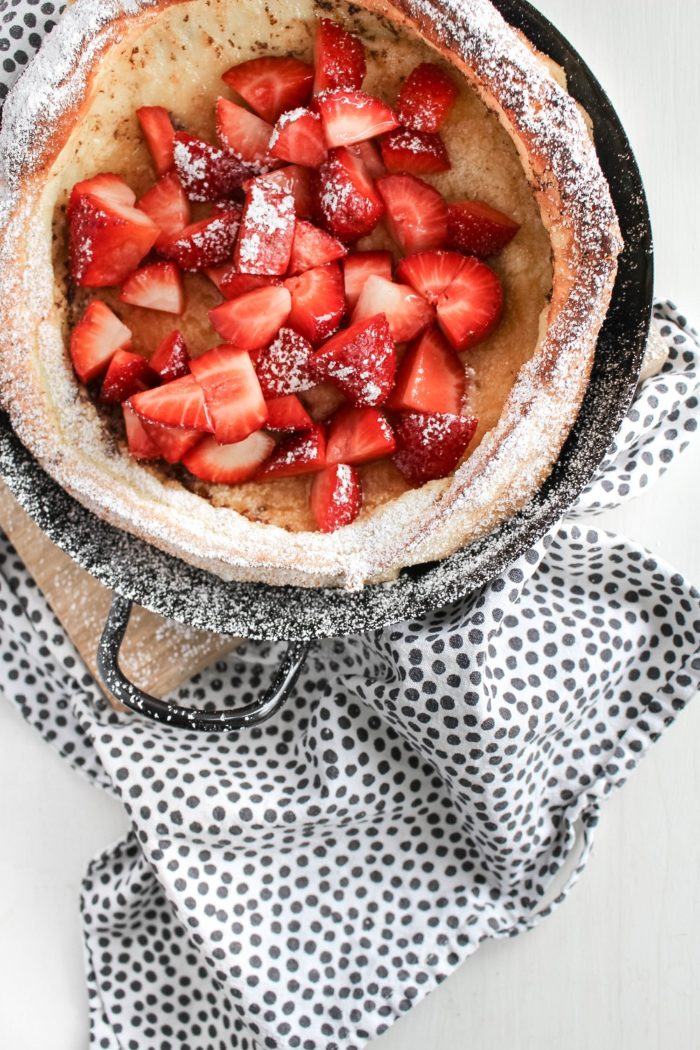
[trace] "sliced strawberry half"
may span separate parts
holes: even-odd
[[[386,317],[392,337],[395,342],[404,342],[412,339],[433,322],[433,309],[427,301],[408,285],[398,284],[381,276],[374,275],[369,277],[366,281],[352,315],[353,323],[381,313]]]
[[[244,350],[225,345],[211,350],[191,362],[192,373],[203,391],[205,400],[213,426],[216,439],[220,444],[229,444],[240,441],[263,426],[267,418],[267,409],[250,355]]]
[[[174,139],[174,166],[181,183],[190,200],[201,202],[216,201],[230,196],[248,178],[255,172],[254,167],[226,148],[218,148],[199,138],[184,132],[177,132]]]
[[[379,148],[373,141],[367,140],[353,145],[347,148],[353,155],[357,156],[364,166],[370,178],[377,179],[386,175],[387,171],[382,159]]]
[[[275,125],[269,143],[270,155],[291,163],[317,168],[327,157],[327,148],[320,115],[305,108],[297,108],[283,113]]]
[[[159,250],[161,254],[177,263],[185,271],[199,271],[229,261],[233,254],[240,222],[240,212],[232,205],[232,210],[218,213],[211,217],[185,227],[181,232],[166,240],[161,244]]]
[[[263,57],[244,62],[233,67],[223,74],[222,79],[233,90],[266,122],[275,123],[283,112],[305,105],[311,94],[314,79],[314,68],[292,57]]]
[[[464,253],[484,258],[500,253],[511,241],[519,231],[520,225],[508,216],[484,203],[477,201],[463,201],[448,205],[448,239],[450,246]]]
[[[294,200],[291,194],[270,183],[253,183],[247,193],[234,260],[241,273],[245,273],[271,276],[285,274],[288,268],[294,237],[296,220]]]
[[[90,196],[94,197],[108,205],[131,207],[135,204],[136,196],[122,177],[111,173],[103,173],[88,179],[76,183],[72,189],[67,210],[67,216],[70,222],[73,209],[81,197]]]
[[[437,318],[440,327],[454,349],[462,351],[484,340],[496,327],[501,317],[503,304],[502,287],[498,277],[488,266],[472,257],[467,257],[457,276],[437,301]]]
[[[324,427],[315,424],[311,429],[299,434],[294,434],[282,440],[275,448],[268,459],[257,472],[257,479],[262,480],[313,473],[323,468],[325,464],[326,445]]]
[[[445,145],[439,134],[415,131],[411,129],[398,128],[382,138],[381,145],[382,158],[387,170],[392,173],[407,173],[416,175],[433,174],[449,170],[451,165]]]
[[[393,454],[396,444],[392,429],[381,411],[370,407],[358,408],[351,406],[342,406],[332,417],[327,443],[326,460],[329,464],[347,463],[353,465],[363,464]]]
[[[211,432],[213,427],[205,401],[203,390],[191,374],[156,388],[136,394],[130,399],[129,404],[140,417],[148,422],[206,432]]]
[[[100,391],[100,400],[106,404],[119,404],[129,399],[133,394],[151,387],[157,382],[157,377],[146,359],[139,355],[126,350],[118,350],[114,355],[111,360]]]
[[[123,285],[119,298],[121,302],[150,309],[180,315],[184,310],[185,303],[182,279],[178,266],[171,262],[159,262],[142,268],[134,272]]]
[[[287,395],[298,393],[312,388],[316,382],[311,374],[309,365],[313,350],[311,343],[298,333],[290,328],[282,328],[277,337],[268,347],[262,350],[256,362],[256,371],[265,399],[283,398]]]
[[[328,159],[318,170],[314,186],[315,192],[315,211],[322,225],[335,236],[347,241],[353,241],[372,232],[381,219],[384,212],[384,204],[361,159],[348,149],[341,148],[331,151]]]
[[[279,163],[269,156],[268,148],[273,129],[272,125],[255,114],[225,98],[218,98],[216,105],[216,128],[219,141],[238,160],[245,163],[248,170],[248,176],[269,169]]]
[[[401,260],[397,268],[397,278],[410,285],[430,303],[435,304],[459,273],[465,263],[464,256],[454,252],[442,251],[431,251],[408,256]]]
[[[411,72],[402,86],[397,102],[397,113],[402,124],[419,132],[435,133],[439,130],[458,97],[458,89],[452,78],[438,66],[432,63],[422,63]]]
[[[274,277],[241,273],[234,262],[224,267],[207,270],[207,275],[217,286],[224,297],[230,301],[248,292],[258,288],[281,283]]]
[[[387,405],[393,410],[460,415],[466,388],[466,376],[464,368],[458,357],[438,331],[433,327],[410,347],[402,360],[398,370],[395,386]]]
[[[313,427],[313,421],[297,396],[292,394],[272,399],[267,401],[268,417],[265,425],[268,430],[279,431],[304,431]]]
[[[165,337],[158,346],[149,361],[150,367],[166,383],[182,377],[190,372],[190,358],[184,338],[179,331],[175,330]]]
[[[307,271],[300,275],[289,278],[284,282],[291,295],[292,306],[287,324],[315,346],[336,331],[345,314],[346,308],[342,273],[338,263],[330,263]]]
[[[175,132],[168,109],[159,106],[141,107],[135,111],[147,143],[157,176],[162,176],[172,170],[174,163],[174,157],[173,153]]]
[[[372,317],[356,322],[330,339],[311,359],[311,368],[317,379],[331,381],[355,406],[379,406],[387,400],[393,386],[396,367],[395,347],[386,317],[382,313]]]
[[[152,439],[146,425],[133,410],[129,405],[125,404],[122,407],[128,447],[130,454],[138,460],[154,460],[161,457],[161,452],[158,446]]]
[[[69,231],[70,270],[73,282],[84,287],[102,287],[120,285],[152,248],[159,235],[159,229],[148,216],[136,208],[102,200],[91,195],[76,198],[70,210]]]
[[[347,248],[336,238],[305,220],[297,220],[294,233],[294,237],[289,264],[289,274],[294,275],[342,258],[348,254]]]
[[[315,101],[322,120],[326,142],[331,147],[347,146],[372,138],[390,131],[397,127],[399,122],[393,110],[379,99],[358,90],[339,89],[320,94]]]
[[[407,413],[400,416],[395,424],[397,451],[394,456],[394,463],[407,480],[414,485],[422,485],[429,481],[446,477],[456,468],[476,432],[478,424],[477,419],[448,414]]]
[[[313,480],[310,496],[310,505],[313,515],[320,530],[325,533],[331,533],[352,523],[360,513],[363,501],[361,483],[357,472],[351,465],[339,464],[325,467]]]
[[[181,462],[184,456],[196,445],[204,439],[201,431],[193,430],[177,427],[170,427],[141,420],[142,425],[153,443],[159,450],[161,458],[165,459],[168,463],[173,464]]]
[[[349,309],[353,309],[359,298],[365,283],[370,276],[380,276],[390,281],[392,277],[393,258],[389,251],[369,251],[352,253],[343,261],[344,284],[347,303]]]
[[[312,179],[312,172],[307,168],[296,165],[289,165],[275,171],[259,175],[254,178],[246,181],[243,185],[244,190],[248,191],[254,182],[260,183],[265,182],[272,183],[287,192],[291,193],[294,198],[296,213],[298,217],[305,218],[311,217],[314,205]]]
[[[235,484],[247,481],[254,477],[260,467],[268,458],[275,446],[274,439],[269,435],[261,431],[257,431],[241,441],[231,444],[221,445],[212,437],[206,437],[197,444],[194,449],[186,454],[181,461],[189,472],[202,480],[217,484]]]
[[[152,219],[161,232],[155,243],[156,250],[184,229],[191,222],[191,212],[189,200],[177,176],[172,173],[163,176],[138,202],[137,207]]]
[[[366,73],[366,64],[363,44],[356,36],[352,35],[331,19],[322,18],[317,21],[314,51],[315,76],[313,86],[314,94],[338,88],[360,89]]]
[[[225,341],[240,349],[255,350],[265,346],[275,337],[288,318],[292,307],[292,300],[289,290],[283,286],[269,286],[255,289],[217,307],[209,313],[210,322]]]
[[[106,370],[114,354],[119,351],[128,349],[132,341],[132,333],[102,300],[93,300],[88,306],[82,318],[74,328],[71,337],[70,353],[74,369],[83,383],[89,383]]]
[[[417,177],[410,175],[391,175],[377,181],[377,187],[386,207],[386,224],[392,237],[406,254],[445,247],[447,238],[448,211],[446,203],[438,191]]]

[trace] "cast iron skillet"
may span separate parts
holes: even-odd
[[[583,104],[593,120],[598,153],[612,192],[626,246],[622,256],[611,309],[599,339],[591,381],[579,418],[553,472],[536,497],[519,513],[488,536],[440,562],[406,569],[394,583],[370,586],[355,594],[333,589],[309,589],[225,582],[101,521],[75,501],[42,470],[13,433],[7,417],[0,413],[0,473],[15,496],[51,540],[114,592],[114,600],[99,648],[98,665],[103,681],[118,700],[146,716],[179,727],[210,732],[230,731],[258,724],[278,709],[290,694],[313,639],[373,631],[406,619],[418,619],[429,610],[453,602],[494,577],[540,538],[562,516],[594,474],[619,427],[634,395],[648,332],[652,302],[653,247],[648,210],[639,171],[621,123],[595,77],[564,37],[525,0],[494,0],[506,19],[567,70],[571,94]],[[259,640],[288,640],[289,646],[270,689],[263,697],[239,709],[226,711],[190,710],[143,694],[119,670],[119,650],[134,602],[181,623],[219,633]]]

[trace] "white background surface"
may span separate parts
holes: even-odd
[[[486,945],[447,983],[374,1046],[380,1050],[567,1050],[689,1050],[700,1045],[700,766],[694,758],[700,737],[700,700],[647,757],[622,794],[607,803],[588,870],[564,907],[535,932],[511,942]],[[121,808],[82,781],[29,729],[6,701],[0,699],[0,1048],[13,1050],[86,1050],[87,1028],[78,901],[80,880],[88,861],[127,828]],[[658,293],[674,298],[700,320],[697,253],[700,246],[700,64],[696,50],[700,34],[700,0],[537,0],[538,5],[579,49],[607,89],[626,126],[646,180],[656,232]],[[698,541],[700,449],[696,445],[650,495],[607,517],[607,526],[643,542],[693,579],[700,582],[700,545]]]

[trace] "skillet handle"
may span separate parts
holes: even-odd
[[[179,728],[206,733],[225,733],[253,727],[268,719],[280,709],[289,697],[308,654],[311,642],[290,642],[268,691],[259,698],[243,707],[234,710],[206,711],[185,707],[156,698],[138,689],[124,674],[119,665],[119,653],[128,625],[133,603],[115,593],[98,649],[97,664],[100,677],[117,701],[146,717]]]

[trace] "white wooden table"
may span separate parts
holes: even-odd
[[[485,945],[453,978],[373,1046],[381,1050],[593,1050],[689,1050],[700,1045],[700,768],[695,758],[700,734],[700,700],[645,760],[624,791],[606,806],[589,869],[563,908],[535,932],[511,942]],[[83,782],[21,720],[7,701],[0,706],[0,1045],[5,1050],[83,1050],[88,1044],[78,899],[80,879],[90,858],[126,830],[122,808]],[[646,181],[656,232],[658,293],[674,297],[696,318],[700,318],[696,254],[700,245],[700,121],[700,66],[695,51],[700,34],[700,2],[691,0],[538,0],[539,6],[583,53],[606,87],[627,128]],[[646,544],[696,581],[700,581],[699,518],[700,447],[696,446],[650,494],[607,518],[606,525]]]

